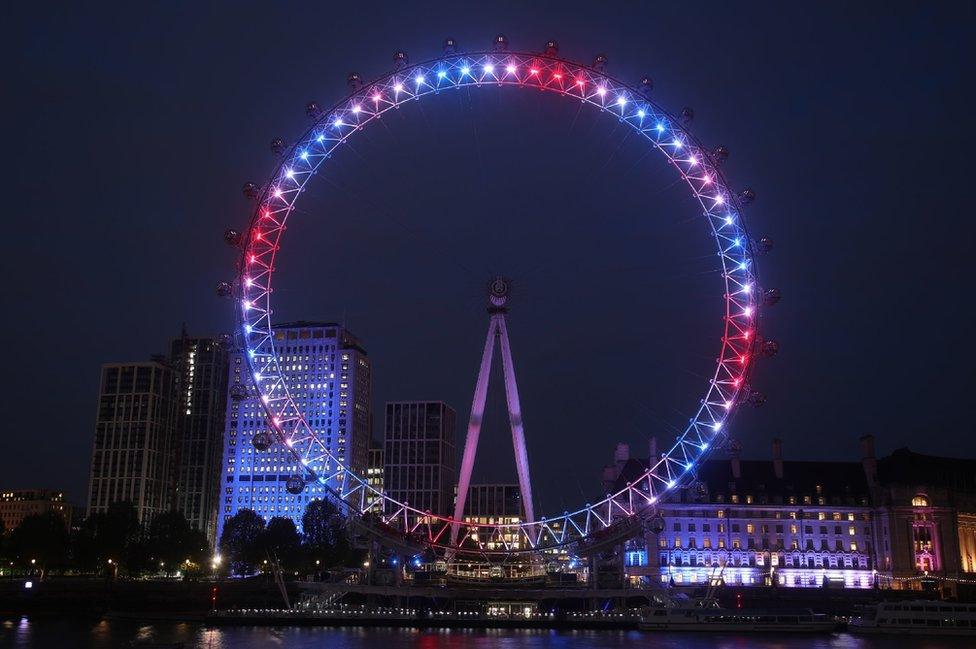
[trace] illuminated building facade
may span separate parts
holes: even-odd
[[[959,585],[970,595],[976,595],[976,460],[936,457],[915,453],[906,448],[896,450],[889,456],[875,460],[872,438],[862,438],[862,449],[866,470],[873,478],[875,497],[885,532],[879,551],[879,564],[890,578],[892,587],[912,589],[938,587],[952,594],[960,594]]]
[[[50,511],[60,514],[65,520],[66,528],[71,526],[72,508],[65,500],[64,494],[61,490],[45,489],[17,489],[0,491],[0,518],[3,524],[3,529],[9,531],[17,527],[25,517],[33,515],[40,515]]]
[[[371,366],[366,351],[349,331],[334,323],[296,322],[274,326],[275,349],[291,394],[307,420],[331,451],[360,476],[366,471],[370,419]],[[310,481],[301,494],[293,495],[286,491],[286,481],[292,475],[304,475],[304,471],[288,449],[276,441],[265,451],[257,451],[251,442],[256,433],[268,431],[265,411],[250,387],[246,399],[227,399],[226,431],[224,437],[222,502],[218,525],[218,540],[225,521],[241,509],[253,509],[267,521],[276,516],[292,518],[301,530],[301,519],[308,502],[326,496],[326,487],[316,481]],[[251,386],[242,353],[232,353],[229,365],[229,389],[236,385]],[[331,474],[329,466],[312,466],[318,475]]]
[[[676,585],[705,584],[718,576],[728,585],[775,585],[789,587],[818,587],[830,585],[852,588],[872,588],[874,581],[873,541],[877,530],[868,484],[860,463],[783,461],[779,441],[774,442],[773,461],[746,461],[735,455],[727,460],[706,460],[697,470],[698,481],[691,488],[681,489],[659,507],[666,528],[659,534],[648,532],[625,546],[625,568],[631,579],[648,579]],[[646,467],[646,460],[629,459],[626,447],[617,446],[615,467],[620,466],[611,488],[624,483]]]
[[[524,509],[521,496],[521,492],[518,484],[471,484],[468,491],[468,495],[464,505],[464,521],[486,524],[498,523],[503,524],[518,524],[524,520]],[[504,539],[510,549],[517,550],[522,548],[521,540],[517,534],[506,534]],[[488,549],[495,549],[495,544],[488,542]]]
[[[384,489],[385,454],[382,446],[375,447],[371,446],[368,450],[368,457],[365,477],[368,485],[374,489],[376,493],[382,493]],[[382,509],[381,498],[372,492],[367,495],[369,505],[375,510]]]
[[[448,404],[438,401],[416,401],[412,402],[390,402],[386,404],[384,428],[384,486],[389,497],[418,509],[440,515],[450,515],[453,508],[456,473],[456,413]]]
[[[211,543],[215,541],[220,492],[221,465],[227,404],[228,352],[220,343],[212,338],[190,338],[184,329],[182,335],[171,343],[170,364],[173,370],[176,396],[178,400],[176,438],[174,446],[175,490],[173,495],[174,507],[183,513],[192,526],[204,532]]]
[[[938,586],[956,593],[956,585],[976,584],[976,461],[923,456],[902,448],[879,460],[875,458],[873,436],[861,438],[861,462],[783,461],[781,441],[774,439],[772,461],[742,460],[734,450],[728,459],[708,459],[697,469],[697,481],[658,505],[666,527],[658,534],[648,531],[624,545],[626,571],[632,580],[650,579],[673,585],[705,584],[714,576],[731,585],[772,585],[788,587],[907,588]],[[613,464],[604,468],[603,488],[615,492],[647,468],[647,460],[631,458],[626,444],[618,444]],[[656,442],[651,441],[650,456],[657,457]]]
[[[87,515],[105,512],[113,502],[128,501],[134,505],[139,520],[146,525],[157,514],[170,509],[172,490],[171,479],[173,447],[176,429],[176,409],[178,402],[171,369],[163,358],[141,363],[107,364],[102,366],[98,406],[89,480]]]

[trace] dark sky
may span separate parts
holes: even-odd
[[[780,356],[758,367],[756,385],[770,397],[764,408],[741,413],[733,427],[749,455],[766,458],[771,437],[782,436],[787,457],[857,459],[857,436],[874,432],[881,453],[903,445],[934,454],[976,457],[971,395],[975,389],[970,268],[975,238],[970,192],[973,151],[972,3],[581,3],[91,3],[12,3],[4,9],[6,179],[3,422],[0,487],[54,486],[84,503],[100,362],[141,360],[164,348],[185,321],[193,334],[217,333],[233,326],[231,305],[214,297],[215,282],[233,276],[233,254],[220,240],[224,227],[245,225],[248,207],[239,190],[245,180],[260,182],[272,171],[271,138],[295,138],[305,126],[304,105],[311,98],[327,106],[342,98],[350,70],[371,78],[389,69],[396,48],[418,61],[438,55],[443,37],[454,36],[465,50],[484,49],[498,31],[507,34],[514,50],[538,51],[548,38],[559,39],[562,56],[586,62],[605,51],[613,75],[634,82],[647,73],[655,79],[655,99],[671,111],[695,107],[694,132],[705,142],[732,150],[726,171],[735,187],[754,187],[759,198],[747,216],[751,231],[775,238],[775,252],[760,261],[763,283],[782,288],[786,298],[764,316],[764,329],[783,344]],[[536,489],[547,510],[563,510],[590,494],[618,439],[643,452],[648,434],[669,439],[697,404],[718,348],[720,292],[710,241],[692,203],[662,163],[612,119],[564,99],[524,91],[484,89],[425,98],[365,132],[326,169],[290,225],[275,298],[281,319],[343,320],[362,338],[374,362],[378,433],[386,399],[445,399],[466,419],[487,323],[480,291],[491,273],[509,274],[517,282],[510,322]],[[493,392],[476,473],[487,480],[515,478],[500,388]]]

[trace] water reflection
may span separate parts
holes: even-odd
[[[761,635],[741,635],[685,633],[643,633],[635,631],[563,631],[528,629],[501,630],[497,629],[398,629],[353,627],[341,628],[319,627],[231,627],[209,628],[200,624],[180,622],[145,623],[123,620],[91,620],[41,616],[0,619],[0,647],[43,649],[84,648],[100,649],[138,647],[140,643],[184,643],[185,649],[254,649],[272,647],[295,649],[372,649],[379,646],[385,649],[593,649],[601,648],[638,649],[876,649],[892,647],[931,649],[954,649],[973,646],[972,638],[945,638],[890,636],[863,637],[846,634],[772,637]]]

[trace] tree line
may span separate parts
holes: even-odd
[[[273,517],[267,522],[252,510],[243,509],[226,521],[217,550],[211,546],[203,532],[193,527],[180,511],[169,511],[155,516],[148,525],[142,525],[131,502],[116,502],[107,511],[89,516],[80,525],[69,528],[61,514],[54,511],[26,516],[16,528],[6,531],[0,519],[0,571],[4,575],[16,574],[33,575],[41,580],[50,575],[104,575],[111,578],[156,575],[177,575],[189,577],[223,574],[247,575],[263,569],[269,563],[276,560],[285,571],[308,573],[344,565],[357,565],[361,558],[350,542],[343,518],[334,503],[317,499],[308,505],[302,519],[304,533],[300,533],[291,518]]]

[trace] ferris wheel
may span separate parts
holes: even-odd
[[[433,548],[452,553],[469,552],[484,556],[513,556],[572,545],[581,553],[630,537],[655,511],[655,505],[671,492],[694,483],[695,468],[709,452],[728,438],[728,424],[739,405],[760,405],[766,397],[749,386],[755,358],[775,355],[778,344],[759,335],[759,310],[780,300],[779,290],[760,286],[755,256],[772,248],[771,239],[751,240],[742,213],[755,197],[751,190],[733,191],[720,168],[729,155],[725,147],[707,148],[688,131],[694,112],[688,107],[674,115],[650,100],[653,85],[648,77],[631,86],[606,74],[607,57],[600,55],[588,66],[560,58],[557,44],[550,40],[540,54],[509,51],[507,38],[499,34],[488,51],[461,53],[454,39],[445,40],[443,56],[413,65],[403,51],[394,54],[394,71],[368,83],[357,74],[348,75],[349,96],[325,111],[312,101],[305,109],[311,125],[290,146],[276,138],[271,146],[280,161],[264,186],[246,183],[243,193],[257,203],[246,231],[227,230],[225,241],[242,249],[236,284],[219,283],[218,293],[235,299],[240,343],[257,397],[265,410],[271,435],[257,432],[251,441],[258,452],[267,450],[275,440],[288,448],[300,470],[287,483],[288,492],[300,493],[311,480],[319,482],[346,507],[351,520],[389,544],[417,551]],[[633,129],[645,145],[663,156],[698,204],[714,243],[716,266],[724,291],[720,344],[712,377],[702,386],[702,398],[673,444],[651,460],[645,472],[616,492],[558,516],[509,524],[468,522],[415,508],[375,489],[309,425],[279,359],[272,321],[272,283],[286,228],[305,189],[322,165],[336,164],[332,154],[385,113],[443,92],[478,87],[487,89],[512,86],[543,91],[586,105]],[[238,385],[233,398],[247,398],[249,391]]]

